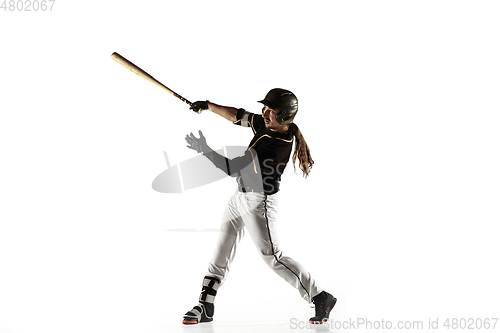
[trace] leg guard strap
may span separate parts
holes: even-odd
[[[205,276],[203,282],[202,292],[201,292],[199,300],[200,302],[204,302],[213,303],[219,287],[220,287],[220,280],[214,277]]]

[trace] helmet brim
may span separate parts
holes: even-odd
[[[263,100],[258,101],[258,102],[263,104],[268,107],[274,110],[280,110],[276,107],[278,107],[278,105],[269,101],[265,99]]]

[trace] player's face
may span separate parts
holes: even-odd
[[[266,128],[273,130],[275,130],[281,127],[283,125],[280,125],[276,119],[276,115],[280,112],[275,110],[274,110],[266,106],[264,106],[262,116],[264,119]]]

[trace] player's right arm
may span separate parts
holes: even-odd
[[[200,138],[196,138],[192,133],[186,135],[185,139],[188,144],[187,147],[201,153],[211,161],[215,166],[223,171],[228,175],[234,177],[238,176],[241,171],[253,162],[254,166],[258,164],[258,156],[256,151],[250,148],[245,151],[244,155],[230,159],[226,158],[225,156],[221,155],[208,146],[206,139],[201,130],[199,132]],[[255,169],[255,173],[257,173],[257,169]]]

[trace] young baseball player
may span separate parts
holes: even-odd
[[[199,101],[192,104],[191,109],[199,113],[205,110],[209,110],[238,125],[251,128],[254,135],[244,156],[229,159],[213,151],[208,145],[201,131],[199,139],[191,133],[185,137],[189,148],[203,154],[219,168],[231,176],[236,177],[238,189],[231,198],[224,213],[218,241],[206,275],[203,280],[199,304],[185,314],[182,324],[196,324],[202,322],[212,322],[214,313],[214,299],[220,286],[224,281],[235,254],[237,245],[246,228],[266,264],[296,289],[305,300],[315,304],[315,316],[308,320],[312,323],[323,323],[327,321],[337,299],[320,288],[308,272],[297,262],[283,253],[277,241],[276,230],[277,206],[278,202],[277,194],[281,177],[292,151],[293,140],[295,139],[295,148],[292,159],[294,166],[297,158],[303,174],[307,177],[314,163],[307,144],[299,129],[293,120],[298,110],[298,100],[291,91],[276,88],[269,91],[263,100],[258,101],[264,105],[262,115],[251,113],[242,109],[222,106],[206,101]]]

